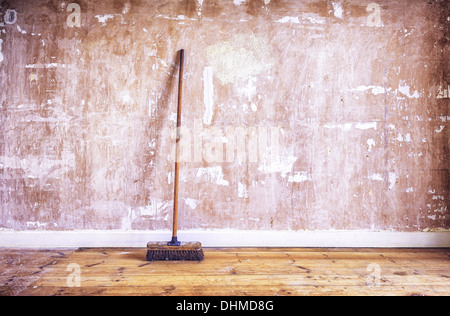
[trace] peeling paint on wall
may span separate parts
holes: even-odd
[[[407,82],[401,81],[399,85],[398,90],[400,93],[409,98],[416,98],[416,99],[420,97],[420,95],[418,91],[413,91],[415,92],[409,91],[412,89],[405,83]]]
[[[262,172],[263,173],[280,173],[283,178],[285,178],[288,174],[292,172],[294,164],[298,159],[298,158],[291,155],[289,156],[279,157],[279,159],[273,159],[269,161],[265,161],[258,167],[258,171]]]
[[[297,17],[286,16],[276,22],[281,23],[290,23],[299,24],[301,23],[298,17]]]
[[[217,167],[200,168],[198,169],[196,177],[198,180],[203,179],[212,183],[215,184],[222,186],[229,186],[229,181],[225,180],[224,177],[223,171],[221,166],[215,166]]]
[[[101,25],[104,26],[105,26],[108,20],[113,19],[114,19],[114,15],[108,14],[106,15],[96,15],[95,18],[97,18],[98,22],[103,24]]]
[[[378,86],[360,86],[352,90],[355,91],[366,91],[371,90],[371,92],[372,94],[377,95],[386,93],[386,89],[384,87]]]
[[[246,79],[252,76],[256,76],[271,69],[275,62],[274,58],[272,55],[272,49],[268,40],[262,37],[258,37],[251,33],[249,34],[241,34],[235,35],[229,40],[218,43],[207,47],[207,57],[208,63],[214,70],[215,75],[223,85],[234,83],[239,80]]]
[[[210,125],[212,122],[213,117],[214,113],[214,97],[213,72],[213,68],[211,67],[205,67],[203,74],[204,96],[205,112],[203,121],[206,125]]]
[[[308,172],[303,171],[301,172],[295,172],[294,175],[290,175],[288,181],[289,182],[294,183],[300,183],[308,181],[312,181],[312,179]]]
[[[396,185],[398,176],[394,173],[390,172],[388,177],[389,179],[389,190],[393,190]]]
[[[238,197],[242,198],[246,198],[250,197],[248,195],[248,191],[246,185],[240,182],[238,184]]]
[[[173,203],[174,139],[171,135],[176,129],[178,49],[186,50],[180,197],[180,229],[271,230],[359,230],[434,231],[450,228],[448,113],[449,83],[447,64],[448,7],[444,2],[415,0],[394,2],[385,0],[363,3],[355,0],[343,1],[251,1],[199,0],[162,1],[80,1],[79,8],[69,1],[53,4],[48,1],[4,0],[1,7],[0,38],[0,192],[0,230],[170,230]]]
[[[334,12],[334,16],[340,19],[344,19],[343,18],[344,11],[341,3],[339,2],[332,2],[332,4]]]
[[[4,40],[0,39],[0,63],[3,62],[4,58],[2,51],[3,47],[3,41]]]
[[[199,205],[199,201],[194,199],[187,198],[184,200],[186,205],[190,207],[191,210],[195,210],[198,206]]]

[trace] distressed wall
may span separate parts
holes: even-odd
[[[186,49],[180,205],[180,229],[293,230],[371,230],[426,231],[450,228],[449,203],[449,10],[447,1],[406,1],[190,0],[104,0],[98,1],[2,0],[0,23],[0,228],[18,230],[170,230],[173,199],[173,143],[177,94],[177,50]]]

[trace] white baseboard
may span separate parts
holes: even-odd
[[[284,247],[317,248],[450,248],[450,231],[436,232],[395,232],[385,231],[379,232],[359,231],[247,231],[220,230],[216,231],[187,231],[179,233],[179,241],[200,241],[204,247]],[[104,247],[145,248],[147,243],[151,241],[161,241],[170,240],[172,232],[164,231],[66,231],[62,232],[50,231],[18,231],[0,230],[0,248],[45,248],[49,249],[62,248],[66,249],[84,247],[91,248]]]

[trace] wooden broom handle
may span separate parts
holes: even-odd
[[[183,79],[184,57],[184,48],[180,52],[179,76],[178,97],[177,120],[176,153],[175,170],[174,193],[174,200],[173,223],[173,240],[177,241],[178,221],[178,205],[179,183],[180,157],[180,152],[181,130],[181,117],[182,105],[183,83]]]

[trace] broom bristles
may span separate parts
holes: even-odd
[[[170,246],[166,243],[149,243],[147,246],[148,249],[147,254],[147,261],[204,261],[204,254],[200,243],[196,242],[194,243],[183,243],[179,246]]]
[[[197,251],[165,250],[149,250],[147,253],[147,261],[204,261],[204,254],[201,249]]]

